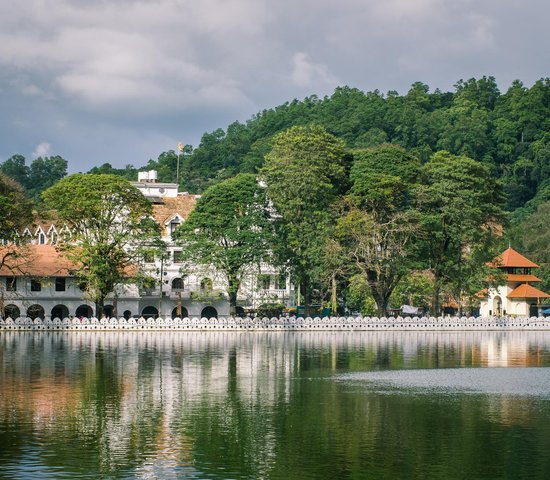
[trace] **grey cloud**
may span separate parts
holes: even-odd
[[[450,88],[459,78],[492,74],[505,87],[516,77],[528,83],[548,74],[548,35],[545,23],[550,7],[542,0],[487,0],[483,2],[471,0],[277,0],[174,0],[142,1],[28,0],[24,2],[0,1],[0,100],[4,108],[0,121],[0,161],[13,153],[31,153],[41,141],[52,145],[51,154],[65,152],[72,170],[83,169],[87,163],[108,161],[118,166],[130,162],[141,164],[182,140],[196,144],[202,132],[225,126],[233,120],[245,120],[258,110],[310,94],[329,95],[336,85],[346,84],[367,90],[372,89],[405,91],[414,81],[422,80],[434,88]]]

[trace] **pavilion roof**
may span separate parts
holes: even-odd
[[[550,295],[549,295],[526,283],[520,285],[507,295],[507,297],[512,299],[515,298],[539,298],[537,299],[544,298],[550,298]]]
[[[525,257],[510,247],[491,262],[491,266],[500,268],[511,267],[537,268],[539,265],[529,260]]]
[[[541,282],[542,280],[536,276],[531,274],[508,274],[507,277],[507,281],[510,282],[526,283],[529,282]]]

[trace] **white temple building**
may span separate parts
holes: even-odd
[[[537,316],[541,314],[543,301],[550,298],[548,294],[536,288],[531,284],[542,282],[539,278],[532,273],[532,269],[537,268],[538,265],[517,252],[510,247],[490,264],[499,269],[504,275],[504,280],[501,285],[487,289],[482,292],[483,297],[480,304],[480,313],[481,317],[496,316]]]

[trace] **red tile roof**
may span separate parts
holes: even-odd
[[[539,266],[514,250],[510,246],[508,249],[491,262],[492,266],[500,268],[507,267],[518,267],[535,268]]]
[[[5,276],[23,276],[46,277],[67,277],[72,276],[70,271],[75,270],[75,266],[58,252],[54,246],[50,245],[33,245],[29,244],[18,248],[18,257],[8,257],[5,264],[0,270],[0,275]],[[12,249],[14,247],[2,247],[0,250],[0,255],[8,249]]]
[[[532,286],[525,283],[525,284],[520,285],[506,296],[509,298],[526,298],[524,299],[533,298],[550,298],[550,295],[547,294],[539,290]]]
[[[507,281],[510,282],[519,282],[523,283],[528,282],[541,282],[541,279],[540,279],[534,275],[530,274],[508,274],[507,277]]]
[[[177,213],[185,220],[194,208],[196,203],[196,199],[195,195],[189,194],[180,194],[176,197],[162,197],[163,204],[153,204],[153,214],[158,223],[162,226],[168,221]]]

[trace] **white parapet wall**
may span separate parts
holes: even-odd
[[[16,319],[9,318],[0,320],[0,331],[12,330],[33,331],[87,331],[108,330],[141,331],[145,330],[194,331],[200,330],[217,331],[372,331],[420,331],[511,330],[550,330],[550,317],[386,317],[308,317],[252,318],[248,317],[192,318],[103,318],[99,320],[97,318],[33,319],[20,317]]]

